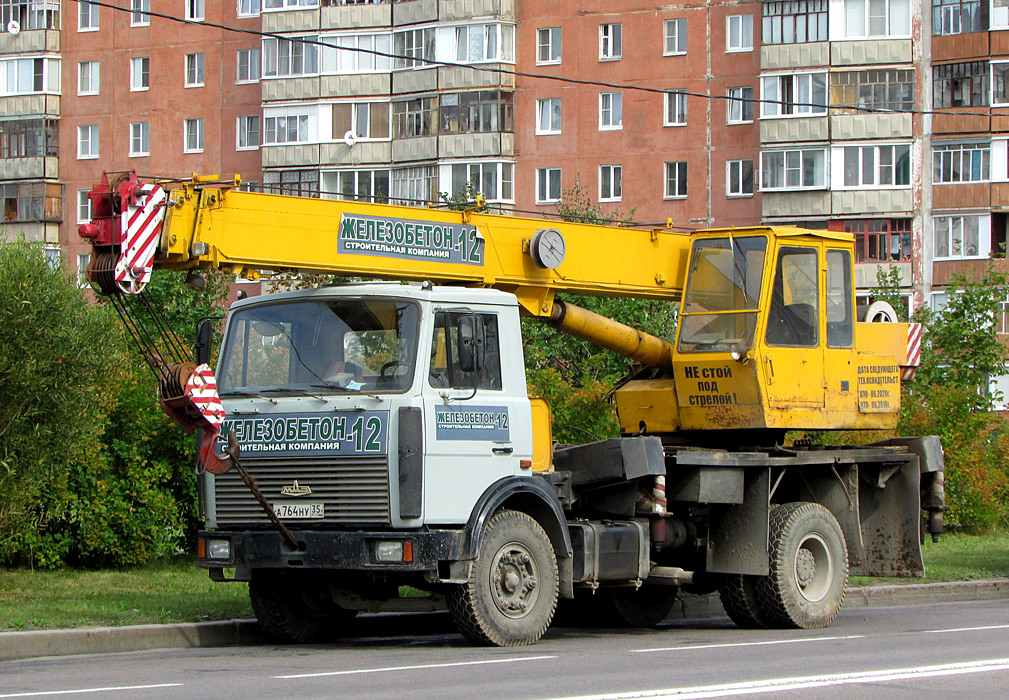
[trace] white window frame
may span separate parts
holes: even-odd
[[[185,8],[185,17],[186,21],[201,22],[205,21],[205,0],[184,0]]]
[[[991,0],[989,17],[990,29],[992,30],[1009,29],[1009,0]]]
[[[821,190],[827,189],[827,147],[810,147],[808,148],[776,149],[769,149],[760,153],[760,191],[788,191]],[[769,186],[764,178],[765,162],[768,157],[776,154],[784,154],[782,178],[785,184],[778,186]],[[807,156],[812,156],[818,153],[820,157],[822,182],[804,183],[800,180],[806,171],[804,161]],[[796,185],[787,184],[788,175],[790,171],[799,173],[800,183]],[[798,154],[799,163],[790,162],[789,154]]]
[[[261,78],[281,78],[314,76],[320,74],[322,54],[319,44],[306,42],[318,41],[318,35],[313,34],[302,36],[293,36],[288,39],[264,38],[261,47],[262,67]],[[301,56],[297,57],[294,47],[301,47]],[[295,72],[295,64],[300,62],[300,71]],[[314,65],[314,69],[309,70],[308,66]],[[284,53],[281,48],[286,48],[286,57]]]
[[[203,153],[205,145],[204,118],[188,118],[184,119],[183,140],[183,152],[187,154]],[[198,146],[194,147],[189,146],[190,129],[193,127],[197,128],[195,134],[198,141]]]
[[[324,74],[347,75],[375,73],[390,73],[393,69],[394,61],[390,54],[398,53],[394,48],[394,35],[390,33],[379,33],[370,32],[357,34],[343,34],[336,36],[328,36],[321,38],[327,45],[320,50],[320,72]],[[371,51],[389,54],[391,56],[379,56]]]
[[[392,178],[392,171],[388,168],[328,170],[321,172],[322,187],[320,193],[322,199],[332,199],[348,201],[360,201],[378,203],[387,203],[391,200]],[[387,187],[385,197],[376,192],[376,181],[379,174],[384,174]],[[346,178],[353,180],[353,194],[344,192],[341,187],[341,181]]]
[[[238,18],[255,17],[260,16],[261,6],[261,0],[238,0],[237,12]]]
[[[911,144],[907,142],[895,142],[891,143],[846,143],[842,146],[833,146],[831,150],[831,190],[863,190],[868,189],[877,190],[910,189],[911,172],[910,174]],[[908,161],[908,183],[896,184],[898,149],[907,149]],[[857,168],[858,184],[847,184],[845,180],[847,169],[847,159],[850,154],[855,154],[858,160]],[[890,168],[890,184],[881,184],[884,167]],[[882,165],[882,158],[887,151],[890,162],[887,166]],[[871,174],[871,181],[867,181],[866,174]],[[867,167],[872,173],[866,172]]]
[[[248,84],[260,82],[260,70],[261,66],[260,51],[257,47],[236,50],[236,84]],[[243,55],[246,55],[245,76],[243,78]]]
[[[254,115],[241,115],[236,118],[236,151],[252,151],[259,150],[262,139],[262,120],[259,114]],[[256,133],[256,143],[253,145],[248,144],[250,131],[249,126],[252,122],[255,119]],[[246,144],[242,146],[243,136]]]
[[[622,59],[622,23],[604,23],[599,25],[599,61],[617,61]]]
[[[756,187],[756,173],[754,160],[748,159],[726,160],[726,198],[753,198]],[[743,175],[745,163],[749,163],[751,172],[750,182],[752,189],[748,192],[743,191]]]
[[[687,198],[688,176],[689,165],[687,161],[668,161],[664,163],[663,192],[663,200],[678,200]]]
[[[545,98],[536,100],[536,124],[535,135],[554,135],[562,133],[562,102],[560,97]],[[549,107],[549,123],[544,126],[544,109]],[[553,129],[552,125],[556,114],[557,129]]]
[[[932,216],[932,228],[933,260],[984,259],[990,257],[991,229],[991,217],[988,213],[968,214],[953,213]],[[964,250],[963,227],[968,219],[977,220],[977,250],[972,254]],[[940,232],[939,226],[946,226],[944,234],[947,250],[944,256],[940,251],[940,246],[936,245]]]
[[[60,94],[60,74],[61,62],[59,58],[40,57],[15,57],[0,57],[0,97],[23,95],[52,94]],[[38,68],[34,62],[41,62],[42,75],[41,88],[36,90],[35,80],[38,73]],[[30,84],[25,85],[21,79],[27,74],[30,78]],[[22,69],[21,64],[31,64],[26,70]]]
[[[130,23],[130,27],[141,27],[150,25],[150,0],[131,0]]]
[[[205,54],[201,52],[185,54],[185,80],[184,87],[188,88],[205,87]]]
[[[848,40],[898,38],[911,38],[911,24],[912,4],[911,0],[878,0],[885,4],[885,29],[882,33],[874,32],[871,28],[871,20],[870,12],[876,0],[840,0],[838,8],[837,17],[839,22],[830,21],[831,40]],[[907,6],[904,18],[906,26],[894,26],[896,22],[892,6],[901,3]],[[858,27],[853,20],[858,20],[854,8],[860,5],[861,15]],[[926,5],[925,12],[930,11]],[[832,8],[831,15],[835,14]]]
[[[622,92],[601,92],[599,95],[599,121],[598,128],[600,131],[607,130],[620,130],[623,128],[622,113]]]
[[[92,217],[91,213],[92,209],[91,205],[91,201],[88,197],[89,190],[85,189],[77,190],[77,202],[76,215],[78,224],[90,223]]]
[[[687,52],[687,18],[674,18],[664,20],[663,51],[663,56],[672,56],[685,55]]]
[[[753,30],[753,14],[727,15],[726,22],[726,53],[752,52],[754,47]]]
[[[96,124],[78,125],[77,148],[77,160],[97,159],[99,157],[100,133],[99,125]],[[87,144],[87,151],[83,148]]]
[[[313,124],[312,113],[301,113],[281,114],[273,113],[265,115],[262,121],[261,142],[262,146],[289,145],[310,142]],[[286,139],[282,141],[277,139],[279,132],[279,119],[285,120],[283,129],[285,136],[291,134],[291,128],[288,124],[288,120],[295,119],[294,127],[295,140]],[[271,141],[266,136],[272,130],[274,137]]]
[[[663,116],[663,125],[667,127],[687,126],[687,95],[685,90],[671,90],[664,93]]]
[[[86,288],[90,286],[86,276],[86,271],[91,259],[91,252],[86,253],[78,253],[77,256],[76,270],[77,274],[77,283],[79,288]]]
[[[1009,61],[998,61],[992,60],[990,66],[990,78],[989,82],[990,90],[990,106],[1009,106]],[[995,87],[996,83],[995,76],[995,71],[997,66],[1002,68],[1005,74],[1002,80],[1003,85],[1001,101],[996,101],[996,94]]]
[[[454,56],[455,62],[467,64],[490,62],[515,63],[515,25],[507,23],[476,23],[456,26],[454,30],[455,47]],[[477,56],[469,52],[475,45],[481,47]]]
[[[141,157],[150,155],[149,139],[150,135],[150,126],[149,122],[135,122],[130,124],[129,147],[129,157]],[[139,139],[141,148],[139,150],[135,148],[135,143]]]
[[[92,61],[82,61],[78,63],[78,87],[77,92],[78,96],[98,95],[100,92],[100,62],[96,60]],[[87,73],[87,85],[85,85],[85,73]]]
[[[992,172],[991,144],[987,142],[965,142],[963,143],[933,143],[933,155],[932,162],[933,184],[981,183],[990,181]],[[981,159],[981,178],[965,177],[965,173],[972,170],[972,164],[975,157]],[[960,163],[960,179],[953,179],[953,165],[958,159]],[[941,160],[949,160],[950,179],[946,179],[941,172],[947,169]],[[940,172],[936,177],[937,158],[940,160],[939,168]],[[968,166],[964,167],[964,159],[968,159]],[[949,154],[945,159],[942,154]]]
[[[798,118],[826,116],[828,112],[829,88],[828,73],[821,71],[763,75],[760,80],[761,94],[761,119],[775,119]],[[791,100],[789,104],[782,104],[782,80],[790,80]],[[816,101],[815,89],[822,87],[822,103],[813,106]],[[768,89],[769,81],[774,81],[774,94]],[[788,106],[792,106],[793,112],[781,112]],[[816,77],[820,77],[821,85],[816,85]],[[807,96],[801,95],[802,91],[806,91]]]
[[[562,27],[545,27],[537,29],[536,65],[556,65],[562,62]],[[546,54],[547,58],[543,57]]]
[[[727,124],[733,125],[740,124],[749,124],[753,123],[753,115],[756,111],[753,99],[753,86],[739,86],[727,88]],[[750,112],[750,118],[746,120],[744,112],[748,105]],[[738,118],[734,116],[734,112],[738,112]],[[745,95],[747,90],[749,91],[749,96]]]
[[[85,0],[81,0],[78,4],[78,21],[77,32],[96,32],[100,30],[100,13],[99,15],[100,6],[91,4]]]
[[[132,57],[130,61],[130,92],[148,91],[150,88],[150,59],[146,56],[140,57]],[[146,84],[138,85],[138,78],[143,78],[146,72],[142,70],[145,61],[147,67],[146,76]]]
[[[487,202],[498,202],[513,203],[515,195],[515,166],[513,161],[483,160],[450,163],[444,163],[439,167],[440,189],[451,192],[457,191],[454,181],[455,168],[466,168],[467,182],[473,181],[474,169],[476,169],[477,191],[484,195]],[[488,171],[493,177],[497,196],[492,196],[480,189],[484,175]]]
[[[319,0],[262,0],[261,12],[273,12],[314,8],[319,8]]]
[[[621,201],[622,197],[622,165],[600,165],[598,169],[599,193],[598,202],[614,202]],[[604,196],[604,187],[609,190],[609,196]]]
[[[536,204],[555,204],[561,201],[562,187],[562,172],[561,168],[536,168]],[[552,195],[556,192],[556,196]]]

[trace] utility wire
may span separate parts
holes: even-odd
[[[891,109],[842,104],[822,104],[811,102],[798,102],[757,98],[745,98],[694,92],[683,90],[654,88],[645,86],[572,78],[491,66],[485,66],[423,58],[357,47],[342,47],[319,40],[302,37],[293,37],[277,33],[240,28],[204,20],[193,20],[157,12],[146,10],[140,14],[194,26],[211,27],[231,32],[347,51],[435,66],[462,68],[489,73],[587,86],[600,87],[665,95],[673,93],[710,100],[734,101],[741,103],[776,105],[792,108],[805,108],[828,111],[852,111],[874,114],[906,114],[922,116],[931,115],[991,117],[991,112],[979,112],[949,111],[942,109]],[[101,0],[74,0],[74,2],[109,8],[117,11],[133,13],[133,8],[120,6]]]

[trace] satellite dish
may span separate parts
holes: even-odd
[[[13,19],[8,22],[7,27],[7,32],[13,36],[15,36],[19,33],[21,28],[20,24],[17,20]]]
[[[348,130],[344,135],[343,139],[347,146],[353,146],[357,141],[358,137],[352,130]]]

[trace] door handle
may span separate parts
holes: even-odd
[[[505,455],[510,454],[514,451],[512,447],[495,447],[491,449],[493,453],[498,454]]]

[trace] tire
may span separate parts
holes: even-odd
[[[776,506],[771,511],[769,541],[770,568],[769,576],[757,578],[757,593],[761,612],[769,626],[811,629],[827,627],[837,615],[843,603],[848,572],[847,550],[843,533],[833,515],[824,507],[816,503],[798,502]]]
[[[760,577],[735,574],[725,576],[719,588],[719,596],[725,612],[736,625],[745,629],[751,629],[762,628],[767,626],[765,617],[761,609],[757,591],[758,584]]]
[[[318,595],[313,594],[313,588],[286,576],[257,573],[249,583],[250,601],[260,627],[266,636],[274,641],[284,643],[310,643],[339,636],[346,624],[355,617],[356,612],[344,609]]]
[[[646,585],[639,588],[615,588],[609,591],[609,602],[614,616],[618,624],[622,626],[644,628],[655,627],[666,619],[670,613],[677,598],[678,588],[674,586]]]
[[[480,645],[515,646],[535,643],[545,633],[553,618],[557,604],[559,579],[556,558],[551,542],[543,529],[532,517],[520,512],[503,510],[492,516],[478,546],[477,557],[472,566],[468,583],[453,586],[448,595],[449,610],[458,630],[469,640]]]

